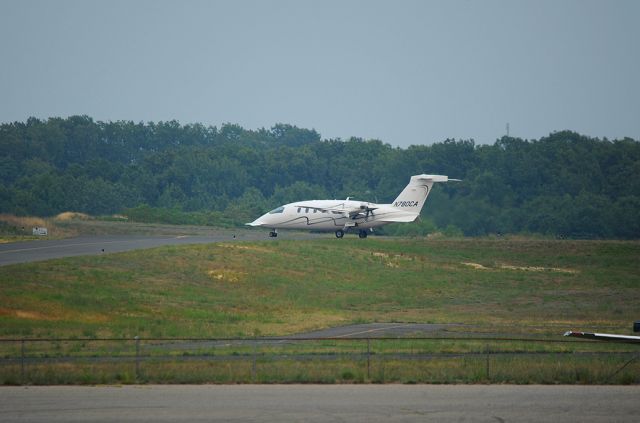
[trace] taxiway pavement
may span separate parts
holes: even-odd
[[[541,422],[634,422],[638,420],[637,400],[640,396],[640,386],[562,386],[448,385],[180,385],[161,386],[144,385],[140,386],[69,387],[65,386],[39,387],[0,387],[0,414],[3,422],[196,422],[226,421],[261,422],[424,422]]]
[[[57,240],[42,240],[0,244],[0,266],[5,265],[31,262],[82,255],[95,255],[151,248],[168,245],[176,245],[242,241],[268,240],[265,232],[255,232],[239,231],[237,235],[231,232],[205,236],[187,235],[156,236],[136,235],[89,236]],[[313,237],[318,235],[312,234],[292,234],[286,239],[300,239]]]

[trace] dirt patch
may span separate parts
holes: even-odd
[[[373,251],[375,252],[370,252],[371,256],[374,257],[383,259],[385,266],[393,268],[399,268],[401,264],[401,261],[410,261],[414,259],[410,256],[395,254],[389,254],[382,252],[377,252]],[[370,254],[367,251],[366,254]]]
[[[482,265],[478,263],[468,262],[461,262],[461,264],[472,268],[478,270],[512,270],[532,272],[557,272],[571,274],[576,274],[579,272],[575,269],[561,268],[552,267],[532,266],[517,266],[505,264],[500,264],[493,267],[489,267]]]
[[[49,321],[60,320],[44,314],[39,312],[23,310],[17,310],[4,308],[0,308],[0,316],[4,316],[15,317],[23,319],[36,320],[51,320]]]
[[[28,310],[0,308],[0,316],[15,317],[15,318],[40,321],[53,321],[70,320],[81,321],[85,323],[100,323],[105,322],[108,320],[106,316],[99,314],[70,312],[59,309],[51,312],[45,312]]]
[[[527,271],[538,272],[545,272],[549,271],[562,273],[575,274],[579,272],[573,269],[561,268],[550,267],[528,266],[517,266],[502,264],[504,265],[500,265],[500,269],[513,270]]]
[[[490,270],[490,268],[484,266],[478,263],[468,262],[462,262],[461,264],[465,265],[466,266],[471,267],[477,270]]]
[[[273,252],[273,250],[265,247],[260,246],[246,245],[240,245],[224,243],[223,243],[215,245],[218,247],[229,249],[241,250],[256,251],[260,252],[269,253]]]
[[[232,270],[228,269],[215,269],[207,271],[207,275],[214,280],[235,283],[240,282],[246,275],[246,273]]]

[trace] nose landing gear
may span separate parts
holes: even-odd
[[[364,230],[360,230],[358,235],[360,236],[358,237],[362,239],[367,238],[367,234],[368,235],[366,231]]]
[[[278,235],[276,230],[274,230],[269,233],[269,237],[277,237]]]

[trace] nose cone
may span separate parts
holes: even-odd
[[[254,227],[264,226],[265,222],[264,221],[264,216],[262,216],[252,222],[248,223],[246,223],[246,225]]]

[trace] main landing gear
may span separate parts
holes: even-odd
[[[277,231],[278,230],[274,230],[269,233],[269,237],[276,237],[278,236]]]
[[[358,233],[359,238],[363,239],[368,237],[368,232],[365,230],[360,230]],[[340,239],[341,237],[342,239],[344,235],[344,231],[342,230],[338,230],[336,231],[335,232],[335,236]]]

